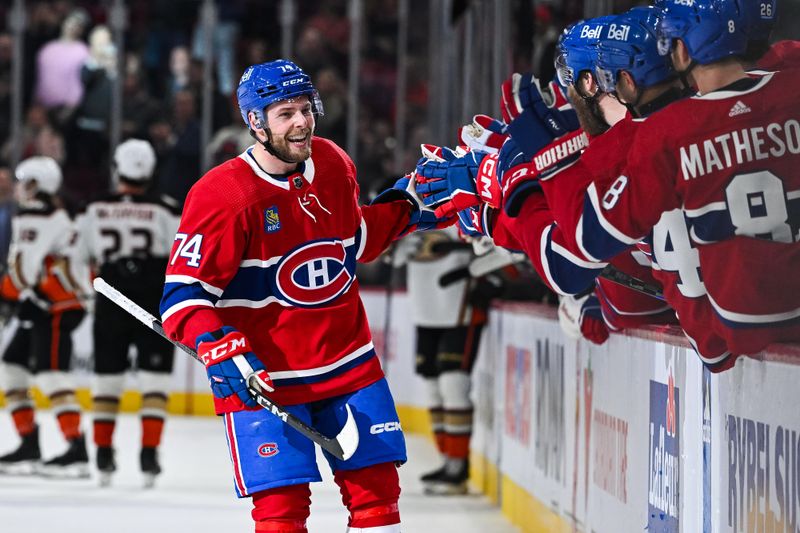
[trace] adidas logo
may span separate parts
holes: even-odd
[[[739,100],[731,109],[729,113],[729,117],[733,117],[747,113],[751,112],[751,108],[747,106]]]

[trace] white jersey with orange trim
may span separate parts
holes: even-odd
[[[12,235],[9,253],[9,269],[2,282],[2,293],[5,298],[16,300],[30,299],[54,312],[83,307],[82,301],[88,293],[89,280],[87,266],[78,260],[75,247],[76,235],[74,224],[67,212],[62,208],[56,207],[50,199],[41,195],[35,199],[24,203],[12,220]]]

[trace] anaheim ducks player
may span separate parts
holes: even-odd
[[[469,300],[475,279],[467,278],[444,287],[439,284],[443,275],[468,266],[473,257],[469,251],[453,251],[437,254],[437,243],[458,241],[458,229],[454,227],[419,234],[420,243],[416,253],[408,260],[407,285],[411,306],[411,315],[416,326],[416,372],[425,379],[428,396],[428,405],[437,446],[445,462],[440,468],[421,476],[428,494],[464,494],[467,490],[469,444],[471,435],[473,407],[469,397],[471,380],[470,375],[479,343],[481,330],[486,318],[484,311],[473,308]]]
[[[148,192],[156,162],[155,152],[148,141],[130,138],[115,149],[114,158],[117,185],[116,192],[88,206],[84,215],[78,218],[81,254],[101,277],[120,290],[149,312],[157,314],[169,254],[179,222],[178,203],[167,197],[154,195]],[[94,367],[93,400],[94,406],[93,437],[97,448],[96,465],[101,474],[101,485],[108,484],[116,466],[112,444],[120,400],[125,384],[125,371],[134,368],[142,394],[140,467],[145,477],[145,485],[150,487],[161,469],[157,456],[166,414],[167,398],[173,365],[174,347],[167,341],[150,333],[134,318],[101,295],[96,301],[93,331],[94,349]],[[130,345],[136,346],[135,362],[128,359]]]
[[[21,444],[12,452],[0,457],[0,473],[33,473],[39,470],[42,474],[57,477],[85,477],[89,475],[86,445],[80,426],[80,410],[69,371],[72,352],[72,332],[81,322],[85,314],[82,301],[88,285],[88,271],[74,272],[81,267],[71,260],[75,235],[72,222],[57,196],[62,180],[61,170],[53,158],[38,156],[23,160],[17,167],[19,209],[13,220],[8,272],[2,280],[2,297],[18,302],[16,330],[2,358],[0,379]],[[61,431],[68,445],[65,453],[41,464],[39,437],[30,390],[35,376],[35,384],[49,399]]]

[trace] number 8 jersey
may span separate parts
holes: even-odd
[[[704,316],[702,326],[719,334],[733,354],[757,353],[772,342],[800,340],[800,187],[800,102],[794,88],[800,80],[800,72],[789,70],[740,80],[720,90],[679,101],[641,121],[625,167],[617,179],[589,185],[586,195],[582,222],[586,248],[593,257],[609,258],[652,232],[654,267],[673,281],[665,284],[665,294],[677,311],[682,325],[696,320],[689,312],[700,307],[685,304],[696,299],[707,300],[714,314]]]

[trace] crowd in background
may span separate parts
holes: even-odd
[[[126,0],[127,18],[122,65],[116,63],[117,52],[109,25],[111,2],[103,0],[26,0],[23,77],[23,125],[20,138],[11,140],[13,31],[10,25],[11,2],[0,3],[0,235],[5,235],[13,194],[13,174],[7,169],[13,157],[14,142],[20,143],[19,160],[35,155],[49,155],[62,165],[64,176],[63,200],[73,213],[107,192],[110,184],[110,139],[113,81],[119,77],[122,85],[121,141],[131,137],[147,139],[155,148],[158,159],[154,187],[181,203],[193,183],[203,174],[204,148],[212,166],[239,154],[252,142],[238,112],[235,91],[241,71],[248,65],[281,57],[280,3],[257,0],[216,0],[217,18],[211,38],[215,54],[212,103],[213,138],[207,147],[201,147],[201,113],[205,59],[200,0]],[[375,191],[395,179],[395,130],[398,12],[397,0],[373,0],[362,3],[363,11],[356,160],[364,202]],[[313,2],[295,2],[296,9],[291,58],[310,74],[323,99],[325,114],[317,123],[317,133],[345,147],[347,138],[349,34],[348,0],[321,0]],[[561,29],[584,15],[584,0],[511,0],[510,72],[531,71],[543,80],[553,77],[553,51]],[[428,35],[428,1],[410,0],[406,96],[406,151],[402,158],[404,170],[413,167],[420,143],[428,139],[430,47],[436,36]],[[470,0],[452,1],[451,22],[455,25],[470,6]],[[615,9],[628,9],[636,0],[615,0]],[[798,9],[793,2],[784,2],[782,10]]]
[[[110,136],[113,83],[118,76],[122,84],[121,141],[131,137],[147,139],[155,147],[158,163],[153,187],[181,203],[194,182],[203,174],[200,118],[205,64],[201,4],[198,0],[127,0],[127,25],[122,65],[116,63],[117,52],[109,25],[110,3],[99,0],[27,0],[23,74],[23,125],[21,138],[11,140],[13,32],[10,23],[11,5],[0,5],[0,212],[10,214],[13,191],[13,173],[8,171],[16,140],[20,144],[19,160],[35,155],[49,155],[62,165],[64,177],[63,200],[72,213],[108,191],[110,184]],[[214,135],[207,149],[211,166],[237,155],[252,143],[238,111],[235,91],[240,73],[249,65],[281,57],[279,3],[254,0],[219,0],[212,39],[215,53],[212,111]],[[358,168],[363,200],[392,178],[396,147],[394,128],[398,12],[396,0],[378,0],[363,3],[362,55],[359,75]],[[347,134],[349,21],[347,0],[323,0],[316,2],[297,2],[292,58],[310,74],[323,99],[326,114],[317,123],[317,133],[345,147]],[[538,71],[546,77],[552,66],[552,48],[563,24],[581,15],[582,1],[561,2],[559,9],[529,0],[512,3],[517,16],[514,23],[513,69]],[[408,149],[404,157],[404,168],[411,168],[418,157],[418,144],[427,137],[428,69],[427,59],[429,43],[426,1],[410,1],[406,105]],[[463,14],[469,2],[454,2],[452,13],[454,23]],[[0,216],[0,234],[8,222],[8,216]]]
[[[202,102],[204,41],[198,0],[127,0],[128,18],[123,65],[116,65],[116,50],[108,24],[110,3],[97,0],[27,0],[23,75],[24,109],[21,158],[47,154],[63,165],[66,201],[73,210],[105,192],[109,183],[109,132],[114,78],[122,78],[122,138],[147,138],[158,153],[156,188],[180,201],[201,173],[200,108]],[[250,141],[241,123],[234,94],[239,75],[247,65],[280,57],[279,3],[250,0],[217,1],[217,20],[212,38],[216,55],[213,102],[213,140],[209,148],[212,165],[239,153]],[[358,164],[362,190],[369,191],[393,176],[396,67],[397,5],[396,0],[365,1],[359,100]],[[311,74],[325,104],[325,115],[318,123],[318,133],[344,146],[346,142],[348,56],[350,25],[347,0],[325,0],[317,2],[297,2],[293,59]],[[427,12],[426,2],[411,1],[407,95],[411,147],[426,134],[428,25],[419,23]],[[528,0],[514,8],[527,14],[514,29],[519,35],[514,61],[516,70],[527,70],[533,61],[551,69],[551,48],[564,21],[551,7]],[[8,21],[10,5],[0,6],[0,163],[11,160],[11,76],[13,40]],[[580,15],[580,2],[567,2],[563,11],[572,19]],[[455,3],[452,17],[458,17],[468,3]],[[409,150],[409,163],[417,159],[415,148]]]

